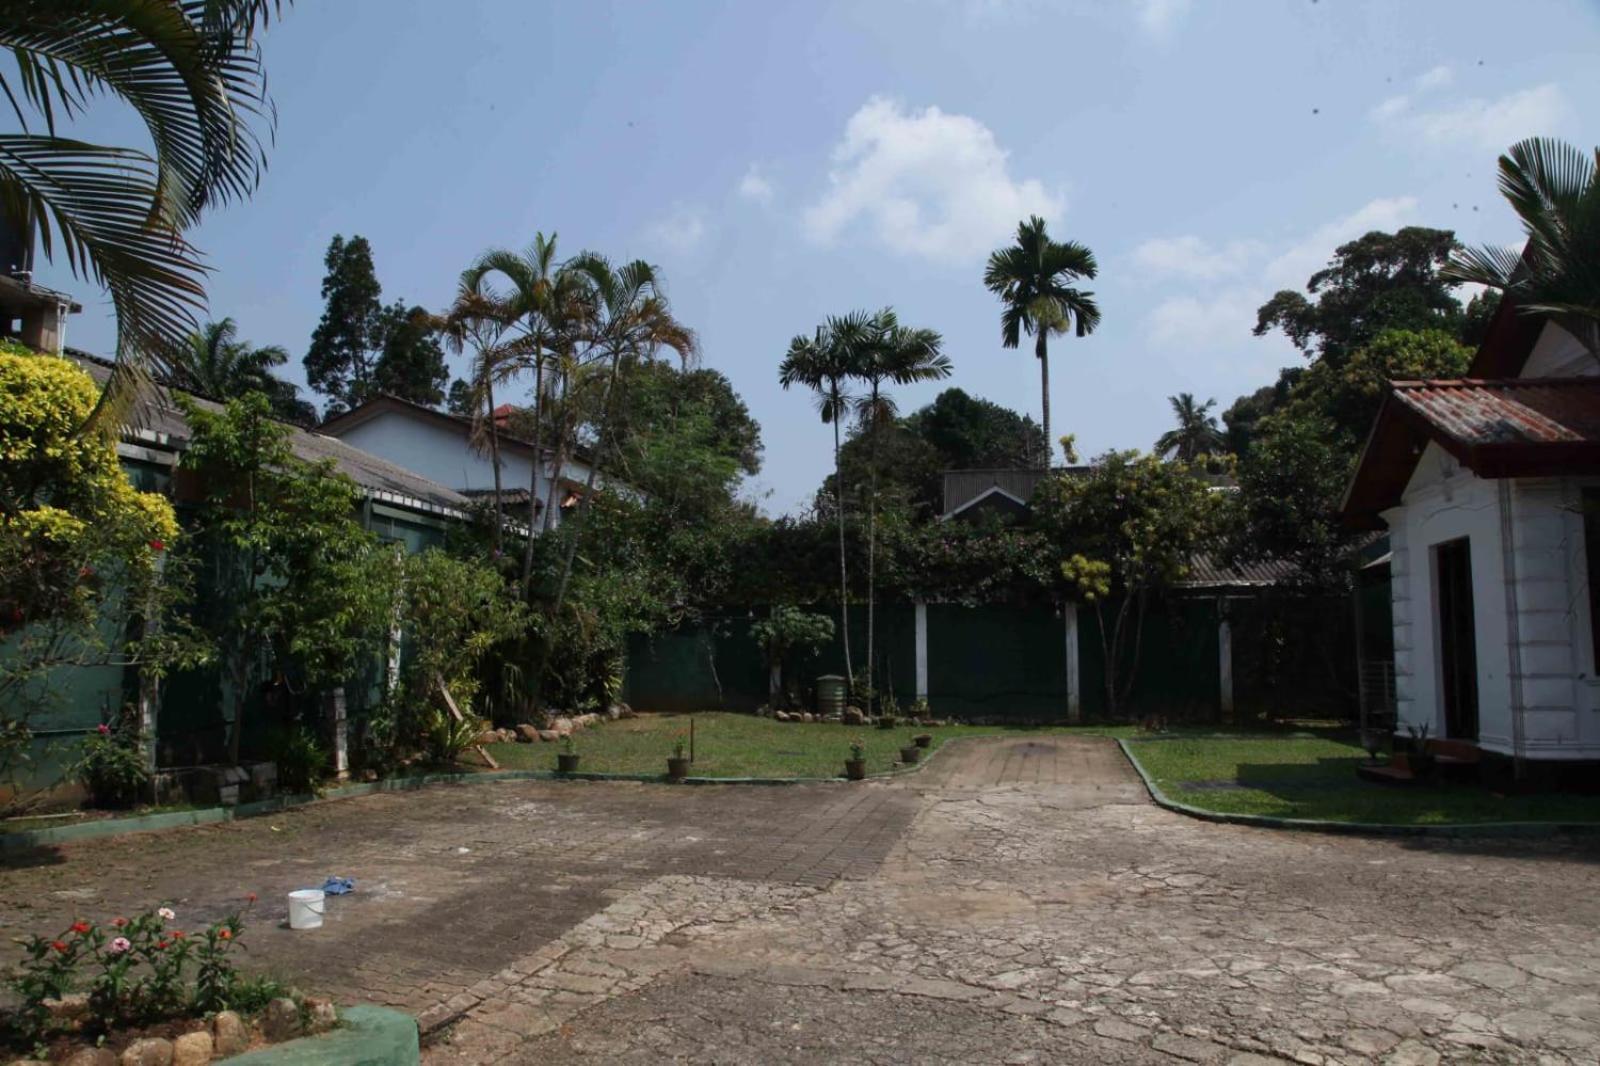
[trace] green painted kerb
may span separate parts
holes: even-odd
[[[1449,824],[1404,824],[1364,823],[1311,819],[1298,819],[1207,810],[1169,798],[1149,774],[1134,754],[1133,746],[1142,743],[1160,742],[1161,737],[1130,742],[1119,738],[1116,742],[1143,782],[1157,806],[1191,817],[1212,822],[1275,829],[1286,829],[1337,834],[1383,836],[1478,837],[1538,838],[1562,834],[1585,835],[1600,835],[1600,823],[1520,822],[1496,822]]]
[[[341,1011],[341,1027],[320,1036],[302,1038],[223,1060],[239,1066],[416,1066],[420,1058],[417,1024],[411,1016],[386,1008],[371,1006],[357,1006]]]

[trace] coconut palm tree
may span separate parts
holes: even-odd
[[[1217,419],[1209,413],[1216,404],[1214,398],[1198,404],[1193,394],[1185,392],[1168,398],[1177,422],[1177,427],[1161,436],[1156,443],[1156,452],[1164,457],[1171,455],[1186,463],[1194,463],[1200,456],[1212,453],[1221,448],[1223,438]]]
[[[268,397],[274,417],[301,425],[312,425],[317,417],[312,405],[299,398],[296,386],[275,376],[271,369],[285,364],[289,358],[287,351],[276,345],[257,347],[239,340],[236,323],[230,317],[208,323],[187,337],[181,346],[164,353],[168,374],[173,382],[211,398],[225,400],[253,391],[264,393]]]
[[[61,252],[73,273],[107,288],[117,317],[117,366],[108,395],[124,395],[123,386],[146,380],[150,366],[169,371],[171,354],[182,351],[204,304],[204,266],[183,235],[211,206],[250,195],[265,164],[264,148],[253,124],[273,122],[256,34],[282,6],[282,0],[3,0],[0,4],[0,44],[9,54],[14,68],[0,74],[0,85],[17,121],[18,132],[0,134],[0,214],[52,261]],[[119,98],[141,119],[150,139],[150,151],[89,143],[66,136],[64,127],[102,96]]]
[[[1499,188],[1521,220],[1528,238],[1523,250],[1486,246],[1456,250],[1440,276],[1496,289],[1513,301],[1520,313],[1546,316],[1578,339],[1595,359],[1600,360],[1600,147],[1591,154],[1561,140],[1534,138],[1519,142],[1499,159]]]
[[[598,253],[582,252],[567,265],[567,270],[583,284],[588,312],[582,320],[583,352],[573,360],[579,370],[600,371],[591,375],[600,385],[598,395],[599,424],[584,490],[573,520],[577,528],[568,541],[551,614],[558,614],[564,604],[579,539],[595,488],[600,464],[606,460],[610,448],[618,382],[628,365],[655,358],[664,350],[675,353],[686,368],[698,358],[698,341],[693,331],[676,318],[665,295],[657,268],[641,259],[615,266]],[[556,442],[558,473],[561,468],[576,427],[569,417]],[[555,510],[556,480],[552,478],[546,518]],[[582,408],[576,401],[567,405],[574,413]]]
[[[1081,338],[1094,331],[1101,317],[1092,293],[1072,287],[1080,279],[1093,279],[1097,274],[1096,258],[1087,247],[1074,241],[1057,242],[1048,237],[1046,221],[1036,215],[1018,225],[1016,243],[990,254],[983,283],[1003,301],[1002,338],[1004,348],[1018,348],[1023,332],[1035,337],[1035,353],[1040,365],[1042,404],[1042,430],[1048,447],[1054,447],[1051,434],[1047,336],[1072,331]]]
[[[845,487],[840,459],[841,451],[840,426],[854,405],[854,398],[848,388],[858,366],[862,334],[854,315],[831,319],[816,328],[812,337],[798,336],[793,338],[779,368],[779,383],[786,390],[795,385],[807,387],[815,393],[816,406],[823,423],[833,426],[835,470],[835,512],[838,541],[840,588],[840,627],[847,681],[853,688],[854,680],[848,620],[848,584],[845,527]]]
[[[878,471],[877,444],[882,427],[892,424],[899,413],[894,398],[883,389],[886,384],[906,385],[950,377],[953,368],[950,359],[941,353],[942,337],[934,330],[902,326],[892,308],[885,308],[870,317],[859,313],[847,317],[851,324],[846,335],[860,337],[853,362],[855,376],[867,389],[856,401],[856,415],[869,441],[868,597],[866,686],[870,694],[873,690],[875,644],[875,560]]]

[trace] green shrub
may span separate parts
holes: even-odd
[[[298,723],[278,733],[269,748],[276,766],[280,787],[286,792],[300,794],[316,792],[328,769],[328,755],[312,729]]]
[[[116,727],[102,723],[84,741],[79,759],[74,765],[72,775],[87,789],[93,806],[115,809],[130,807],[143,798],[150,780],[150,772],[137,729],[124,724],[134,716],[125,713]]]

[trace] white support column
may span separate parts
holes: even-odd
[[[1076,604],[1068,603],[1063,608],[1065,627],[1065,659],[1067,690],[1067,717],[1070,722],[1079,722],[1082,718],[1078,609]]]
[[[333,745],[333,766],[336,776],[340,781],[349,777],[349,759],[346,696],[344,686],[338,686],[332,690],[328,697],[328,716]]]
[[[927,700],[929,691],[928,672],[927,628],[927,604],[920,600],[915,603],[915,647],[916,699]]]
[[[1219,618],[1218,627],[1219,650],[1220,706],[1222,715],[1231,720],[1234,714],[1233,656],[1232,652],[1231,625],[1224,614]]]
[[[148,773],[153,775],[157,769],[157,740],[160,699],[160,683],[154,671],[137,667],[139,687],[138,695],[139,735],[142,760]],[[160,630],[158,601],[153,592],[143,626],[143,636],[147,641],[158,636]],[[152,582],[156,586],[163,580],[166,557],[164,549],[156,552]]]

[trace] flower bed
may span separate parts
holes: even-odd
[[[233,964],[244,930],[243,912],[256,902],[252,893],[243,909],[193,932],[180,928],[175,911],[163,906],[129,918],[118,916],[101,925],[81,919],[53,936],[33,936],[23,941],[25,957],[7,980],[17,1002],[14,1011],[0,1021],[0,1047],[39,1059],[66,1061],[81,1051],[103,1050],[132,1056],[131,1061],[196,1065],[259,1046],[329,1029],[338,1020],[331,1002],[296,995],[271,979],[243,977]]]

